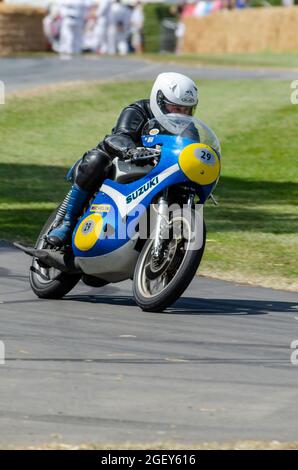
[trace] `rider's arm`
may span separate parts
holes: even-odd
[[[107,135],[103,141],[99,146],[104,148],[107,153],[113,157],[118,157],[122,159],[125,157],[127,150],[134,148],[141,144],[141,135],[144,124],[147,120],[145,114],[139,106],[131,105],[123,109],[113,130],[111,135]]]

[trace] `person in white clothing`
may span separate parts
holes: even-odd
[[[121,55],[126,55],[128,52],[128,43],[130,28],[130,23],[131,13],[129,8],[121,3],[120,0],[116,0],[112,3],[108,20],[108,53],[111,55],[118,53]]]
[[[143,39],[142,34],[143,30],[144,20],[143,6],[141,2],[137,2],[135,6],[132,11],[131,18],[131,32],[132,38],[131,40],[134,51],[139,54],[143,52]]]
[[[48,9],[48,14],[44,17],[43,22],[43,27],[44,33],[50,46],[53,51],[58,52],[59,50],[59,44],[61,24],[61,19],[59,7],[58,8],[57,4],[51,3]]]
[[[62,56],[69,55],[78,54],[82,52],[84,28],[89,0],[59,0],[61,19],[61,25],[60,38],[59,51]]]
[[[112,0],[100,0],[96,15],[97,16],[96,23],[94,31],[94,50],[101,54],[106,54],[108,50],[108,24]]]

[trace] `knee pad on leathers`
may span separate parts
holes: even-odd
[[[75,174],[75,183],[80,187],[85,190],[90,191],[94,191],[99,188],[104,180],[107,176],[112,164],[111,160],[107,154],[101,150],[96,148],[85,153],[80,163],[77,168]]]

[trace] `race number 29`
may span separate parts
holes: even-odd
[[[0,341],[0,365],[4,365],[5,363],[5,346],[3,341]]]

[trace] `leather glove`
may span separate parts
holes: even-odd
[[[134,149],[129,149],[126,153],[126,159],[131,159],[131,162],[138,166],[143,166],[149,164],[148,159],[139,159],[139,157],[143,157],[147,156],[150,157],[150,153],[146,152],[146,149],[144,148],[132,148]]]

